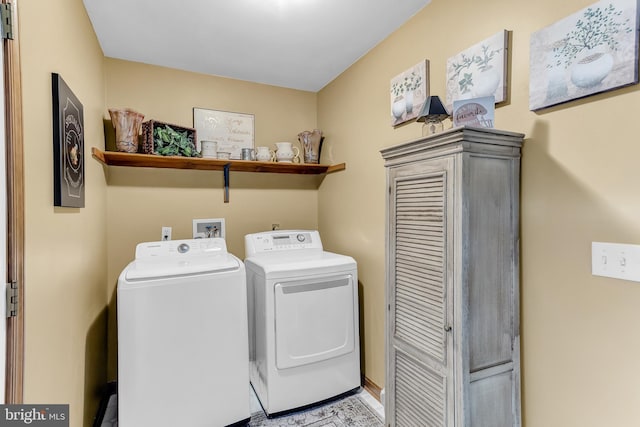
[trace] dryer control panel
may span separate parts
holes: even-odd
[[[251,234],[245,236],[245,257],[249,257],[258,253],[272,252],[290,250],[323,249],[318,231],[298,230],[278,230],[274,231]]]

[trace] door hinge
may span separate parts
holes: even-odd
[[[8,3],[0,4],[0,13],[1,23],[2,39],[13,39],[12,22],[12,4]]]
[[[6,317],[16,317],[18,312],[18,285],[16,281],[11,281],[13,282],[7,283],[6,292]]]

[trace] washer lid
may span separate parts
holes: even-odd
[[[131,281],[167,277],[200,274],[215,272],[233,271],[241,268],[241,261],[227,251],[224,239],[213,238],[215,239],[196,239],[141,243],[136,246],[136,259],[126,268],[125,279]]]

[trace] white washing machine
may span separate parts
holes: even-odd
[[[124,269],[119,278],[117,292],[118,348],[118,421],[120,427],[162,426],[171,427],[180,426],[199,427],[244,425],[249,421],[247,304],[245,270],[242,261],[228,252],[223,238],[142,243],[137,245],[135,259]]]
[[[318,231],[294,231],[259,232],[245,236],[245,264],[247,276],[249,315],[250,381],[266,414],[270,416],[313,404],[360,388],[360,369],[357,265],[353,258],[324,251]]]

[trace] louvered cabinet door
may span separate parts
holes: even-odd
[[[387,169],[387,287],[385,406],[387,427],[520,427],[519,291],[518,248],[519,170],[520,154],[524,135],[500,130],[458,127],[427,137],[380,150]]]
[[[390,394],[388,425],[399,427],[444,427],[453,425],[452,407],[453,379],[451,364],[450,311],[447,297],[450,289],[447,268],[448,251],[447,244],[447,210],[450,204],[450,185],[453,159],[440,159],[400,168],[391,173],[389,205],[390,218],[389,231],[389,276],[390,284],[387,297],[389,303],[388,332],[388,367],[392,384],[387,384]]]

